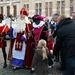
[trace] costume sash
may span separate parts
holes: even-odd
[[[0,26],[0,33],[2,34],[4,31],[6,33],[10,30],[8,26],[6,25],[2,25],[4,26]]]
[[[17,50],[21,51],[22,49],[23,40],[20,38],[23,36],[24,32],[23,33],[19,32],[21,33],[17,33],[16,42],[15,46],[15,50]]]

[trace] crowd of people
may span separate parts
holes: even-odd
[[[46,21],[45,22],[46,18],[47,17],[39,15],[35,15],[31,18],[32,17],[28,17],[28,12],[26,8],[24,6],[20,11],[20,15],[18,19],[16,20],[16,24],[13,28],[13,26],[9,27],[8,26],[4,21],[3,19],[3,15],[1,13],[0,16],[0,48],[2,48],[3,55],[4,61],[3,69],[7,67],[7,63],[6,61],[7,59],[9,60],[13,70],[16,70],[20,68],[24,68],[32,70],[29,72],[34,73],[35,71],[36,75],[48,75],[49,71],[49,68],[52,68],[54,65],[53,61],[60,63],[60,67],[57,67],[57,69],[62,71],[65,70],[66,70],[66,73],[63,75],[74,75],[75,65],[75,41],[74,43],[75,39],[74,40],[75,36],[75,12],[72,13],[72,18],[71,18],[64,14],[60,15],[56,13],[52,15],[51,21],[48,20]],[[7,45],[6,43],[7,41],[5,36],[8,35],[10,36],[10,45],[8,53],[8,57],[7,57],[6,50],[7,49],[5,49]],[[60,56],[60,60],[59,62],[59,58]],[[48,30],[51,29],[51,31]],[[54,61],[53,60],[54,57]]]

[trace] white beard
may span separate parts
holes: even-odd
[[[17,23],[15,27],[15,29],[18,31],[16,32],[21,32],[25,31],[26,25],[25,19],[21,20],[20,18],[17,19]]]
[[[21,32],[25,31],[26,25],[27,24],[29,24],[31,22],[29,21],[27,16],[25,16],[25,18],[21,20],[20,17],[17,19],[17,22],[15,28],[17,31],[17,32]]]

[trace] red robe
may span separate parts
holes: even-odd
[[[32,47],[31,49],[32,43],[32,36],[29,36],[29,35],[32,31],[32,25],[31,24],[27,24],[26,26],[26,30],[25,28],[26,32],[27,44],[25,57],[25,63],[24,64],[25,68],[31,68],[32,60]]]
[[[9,27],[6,25],[2,25],[4,26],[0,26],[0,48],[2,48],[6,46],[5,35],[6,37],[8,30],[9,32]]]
[[[23,33],[17,33],[17,36],[16,39],[15,38],[14,39],[11,39],[10,43],[9,52],[8,52],[8,60],[10,60],[11,61],[12,58],[12,49],[13,49],[14,44],[15,40],[16,40],[16,46],[15,47],[16,50],[22,50],[22,44],[21,43],[23,43],[23,41],[21,40],[21,38],[24,33],[24,32]],[[17,48],[18,45],[18,48]],[[21,45],[20,44],[21,44]],[[21,47],[20,46],[21,46]]]
[[[30,24],[26,24],[26,30],[25,28],[26,38],[26,42],[27,40],[26,45],[26,50],[25,54],[24,67],[29,68],[31,68],[32,60],[32,48],[31,50],[32,42],[32,36],[29,36],[29,33],[32,32],[32,25]],[[15,39],[13,39],[12,41],[11,39],[11,44],[8,55],[8,60],[11,60],[12,56],[12,50],[14,42]]]

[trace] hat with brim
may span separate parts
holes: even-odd
[[[32,18],[34,22],[37,20],[41,20],[42,22],[44,18],[45,18],[47,17],[39,15],[34,15]]]

